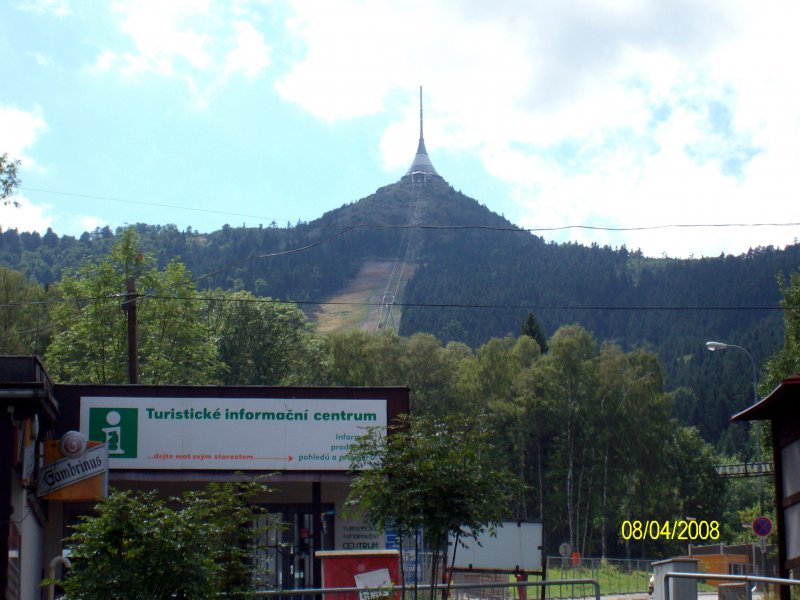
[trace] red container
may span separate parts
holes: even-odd
[[[356,551],[346,550],[344,551],[318,551],[315,556],[321,559],[323,588],[341,588],[354,587],[365,588],[364,592],[326,595],[327,600],[371,600],[379,598],[388,598],[389,594],[384,591],[370,591],[369,588],[394,586],[399,587],[401,583],[399,555],[398,550],[372,550]],[[400,592],[393,594],[396,600],[400,599]]]

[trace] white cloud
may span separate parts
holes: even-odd
[[[30,53],[36,62],[40,67],[47,68],[51,68],[56,66],[55,61],[52,56],[37,52]]]
[[[489,22],[469,22],[460,18],[457,7],[445,2],[419,2],[399,3],[377,0],[372,2],[324,2],[302,1],[293,3],[295,15],[287,24],[288,29],[305,47],[305,53],[288,74],[278,82],[277,88],[283,97],[324,120],[350,118],[382,112],[391,96],[400,91],[412,98],[417,85],[430,83],[443,104],[462,107],[466,111],[485,105],[486,96],[513,97],[521,93],[526,83],[526,65],[510,52],[503,62],[486,49],[514,47],[522,43],[516,36]]]
[[[19,231],[38,232],[43,235],[51,227],[57,234],[79,236],[86,232],[109,225],[108,219],[89,215],[72,214],[68,215],[59,215],[52,204],[46,203],[37,204],[31,201],[23,192],[14,196],[19,206],[10,205],[0,205],[0,227],[4,230],[16,229]]]
[[[88,68],[89,73],[96,74],[102,74],[107,72],[114,68],[118,58],[116,52],[104,48],[96,58],[94,63]]]
[[[101,228],[109,224],[107,219],[103,219],[99,217],[91,216],[73,216],[69,221],[67,228],[68,230],[61,234],[79,236],[86,231],[91,232],[98,228]]]
[[[269,49],[262,34],[255,29],[251,24],[245,21],[239,21],[232,24],[235,32],[235,47],[228,52],[225,58],[225,73],[242,73],[251,80],[264,70],[270,63],[270,56]]]
[[[258,1],[216,2],[209,0],[115,0],[112,15],[122,36],[113,38],[102,47],[88,71],[92,74],[118,73],[132,82],[147,74],[184,82],[189,90],[193,107],[203,109],[208,107],[215,92],[228,83],[229,76],[240,73],[250,80],[259,77],[271,63],[270,48],[266,41],[260,11],[266,8]]]
[[[7,153],[12,160],[21,160],[22,180],[24,180],[24,171],[43,170],[28,153],[29,148],[33,146],[39,136],[47,130],[47,125],[43,116],[41,107],[35,106],[33,110],[27,111],[15,107],[0,104],[0,131],[4,132],[0,140],[0,154]],[[52,224],[53,220],[50,214],[51,206],[46,204],[39,205],[33,203],[22,193],[16,193],[12,198],[13,202],[7,205],[0,205],[0,225],[4,229],[14,229],[45,232]],[[15,202],[20,206],[15,206]]]
[[[53,223],[53,219],[51,214],[52,206],[44,204],[38,205],[31,203],[22,193],[13,197],[19,204],[19,206],[10,205],[0,205],[0,222],[3,230],[17,229],[21,231],[37,231],[41,233],[45,233],[48,227],[52,227]]]
[[[21,10],[34,13],[40,15],[48,15],[60,18],[68,16],[72,13],[71,4],[66,0],[25,0],[16,2],[15,6]]]
[[[208,48],[210,40],[209,35],[195,30],[201,24],[194,22],[208,17],[210,6],[208,0],[173,0],[166,2],[159,0],[138,0],[131,2],[115,2],[113,8],[121,16],[120,29],[130,37],[136,50],[122,54],[125,64],[121,71],[128,76],[151,72],[166,76],[173,75],[177,67],[183,63],[194,69],[203,70],[211,64],[211,58]]]
[[[26,153],[26,149],[33,145],[40,134],[48,130],[41,107],[37,105],[30,112],[16,107],[0,104],[0,129],[3,133],[0,139],[0,154],[7,153],[13,158],[21,160],[29,169],[33,164],[33,160]]]

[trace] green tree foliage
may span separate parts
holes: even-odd
[[[63,584],[67,598],[85,600],[148,600],[173,599],[198,600],[218,598],[221,593],[240,598],[251,597],[254,584],[249,563],[254,551],[253,510],[247,500],[252,494],[264,488],[258,484],[226,484],[212,484],[199,492],[188,492],[179,498],[164,499],[151,492],[115,491],[97,505],[95,515],[82,519],[66,542],[72,550],[72,566]]]
[[[205,313],[212,335],[216,339],[219,359],[227,366],[221,380],[225,385],[295,385],[319,383],[326,378],[327,352],[323,338],[315,335],[303,312],[294,305],[257,297],[248,292],[225,292],[219,289],[205,295],[206,305]]]
[[[0,354],[41,354],[46,346],[49,333],[46,326],[49,319],[47,312],[47,294],[39,285],[26,279],[21,273],[0,267]]]
[[[335,385],[358,385],[369,386],[392,385],[405,385],[404,378],[399,369],[401,362],[405,340],[388,331],[372,334],[361,331],[351,331],[341,334],[330,335],[328,341],[330,352],[330,382]]]
[[[542,353],[547,351],[547,340],[539,322],[533,314],[529,312],[521,328],[520,334],[531,338],[537,342]]]
[[[511,469],[526,485],[517,496],[517,517],[546,519],[550,540],[567,541],[584,555],[618,556],[622,554],[646,556],[678,550],[677,546],[652,541],[631,543],[620,539],[620,527],[623,520],[680,518],[692,510],[698,518],[721,520],[721,483],[714,473],[715,454],[695,431],[681,426],[671,416],[672,397],[664,391],[663,372],[656,356],[645,351],[624,352],[617,346],[606,344],[598,347],[591,335],[579,325],[561,327],[548,342],[550,352],[527,363],[498,359],[493,369],[508,372],[508,365],[516,365],[501,380],[511,378],[510,391],[490,396],[485,411]]]
[[[449,414],[469,412],[472,398],[460,393],[459,378],[469,376],[462,368],[464,362],[471,360],[472,354],[468,347],[459,343],[451,343],[444,347],[435,337],[428,334],[416,334],[408,338],[400,337],[388,330],[375,334],[360,331],[330,335],[328,341],[330,365],[327,382],[334,385],[363,385],[367,386],[406,385],[410,388],[412,411],[415,415],[426,415],[443,417]]]
[[[53,305],[50,315],[58,329],[45,356],[47,368],[56,379],[63,382],[98,383],[126,383],[128,378],[127,361],[127,331],[126,316],[122,309],[127,278],[134,277],[140,296],[137,300],[139,383],[204,384],[217,382],[221,367],[215,342],[207,325],[201,317],[202,304],[196,293],[192,278],[182,263],[174,259],[162,270],[157,269],[151,256],[140,252],[138,236],[134,229],[127,229],[114,243],[109,254],[97,260],[87,260],[75,275],[64,276],[56,288],[63,301]]]
[[[572,545],[580,550],[584,549],[587,532],[587,522],[584,512],[590,499],[588,470],[592,465],[589,454],[593,449],[591,430],[593,412],[596,408],[593,359],[595,354],[595,342],[586,331],[577,326],[570,326],[559,329],[550,341],[550,351],[537,365],[541,370],[540,380],[544,397],[558,414],[561,426],[556,435],[555,445],[557,449],[550,457],[550,463],[558,466],[557,470],[563,479],[559,487],[565,493],[562,501],[566,510],[562,513],[566,518],[568,539]]]
[[[778,285],[782,295],[781,305],[783,309],[784,329],[784,338],[783,347],[768,360],[766,367],[766,373],[762,383],[761,390],[766,393],[770,391],[779,384],[781,380],[795,373],[800,373],[800,271],[795,271],[789,275],[788,282],[782,275],[778,279]]]
[[[393,526],[403,538],[413,538],[415,530],[421,527],[434,554],[433,563],[436,567],[450,537],[457,539],[475,538],[491,526],[507,518],[512,477],[492,461],[489,431],[475,419],[454,416],[443,420],[430,418],[406,417],[391,427],[389,433],[373,428],[355,443],[348,454],[357,473],[347,500],[348,506],[363,512],[368,521],[381,531]],[[435,567],[431,576],[431,584],[437,581]]]
[[[15,206],[19,206],[18,202],[10,200],[21,182],[19,178],[18,172],[20,165],[20,160],[12,160],[7,153],[3,153],[0,157],[0,201],[2,201],[3,205],[7,205],[12,202]]]

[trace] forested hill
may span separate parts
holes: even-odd
[[[519,228],[437,179],[420,188],[401,183],[390,185],[363,199],[327,213],[315,221],[288,226],[228,227],[207,234],[168,226],[137,225],[145,250],[154,254],[162,264],[179,255],[198,279],[198,288],[246,289],[261,295],[297,302],[311,314],[314,302],[324,302],[357,276],[366,262],[379,260],[408,265],[404,294],[397,299],[401,309],[400,334],[428,331],[444,341],[463,341],[475,347],[493,337],[517,334],[529,311],[536,316],[548,337],[562,324],[578,322],[599,339],[617,342],[626,350],[640,345],[657,351],[663,359],[670,387],[687,386],[695,392],[683,394],[677,406],[683,420],[698,425],[706,439],[715,440],[727,425],[727,417],[748,402],[751,378],[747,359],[733,352],[712,354],[703,349],[706,340],[715,339],[747,347],[760,364],[783,343],[777,276],[800,268],[800,246],[753,249],[746,255],[684,260],[648,257],[626,249],[549,243]],[[43,236],[11,230],[0,233],[0,264],[19,270],[43,284],[57,282],[63,273],[77,267],[83,257],[104,254],[116,234],[105,228],[74,238],[49,232]]]

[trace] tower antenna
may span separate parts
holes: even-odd
[[[420,140],[423,140],[423,109],[422,90],[422,86],[420,86]]]

